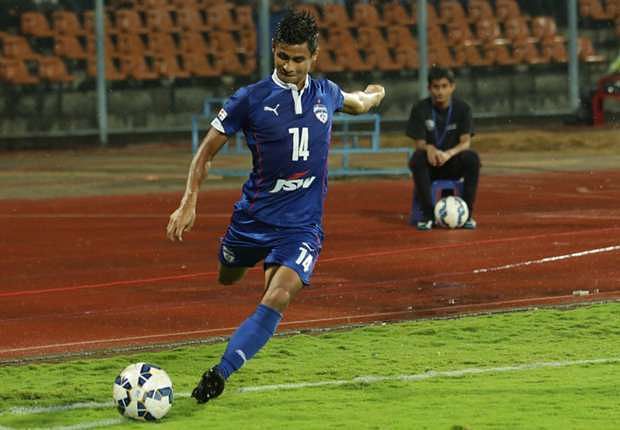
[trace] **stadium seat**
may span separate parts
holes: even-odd
[[[193,9],[197,10],[199,7],[199,5],[197,0],[168,0],[170,1],[170,5],[172,9],[177,11],[177,13],[185,9]]]
[[[243,52],[243,50],[234,37],[233,33],[226,31],[214,31],[210,33],[210,37],[211,47],[220,55],[229,51],[235,53],[239,53]]]
[[[88,10],[83,13],[84,32],[88,35],[95,35],[95,18],[94,11]],[[117,33],[117,29],[111,22],[109,13],[104,13],[104,25],[105,31],[108,35],[112,35]]]
[[[616,10],[616,6],[615,1],[609,0],[606,2],[609,4],[607,8],[598,0],[579,0],[579,11],[581,16],[584,17],[590,18],[596,21],[607,21],[612,20],[615,16]]]
[[[53,29],[56,34],[74,36],[83,36],[87,33],[82,26],[76,13],[69,11],[63,11],[59,10],[53,12],[52,17],[53,25]]]
[[[440,13],[440,22],[445,25],[447,25],[453,22],[461,22],[465,23],[467,21],[466,19],[465,12],[462,5],[459,1],[455,0],[445,0],[440,3],[439,9]]]
[[[406,47],[417,49],[417,39],[414,38],[408,26],[396,25],[394,26],[389,26],[387,29],[387,37],[386,39],[389,47],[393,48],[397,48],[400,46],[408,46]]]
[[[428,45],[428,55],[429,65],[435,64],[444,67],[454,67],[454,61],[448,47],[445,43],[434,43]]]
[[[221,4],[209,7],[206,12],[206,26],[213,30],[233,31],[239,29],[233,19],[232,13],[233,5],[229,3],[223,3]]]
[[[152,32],[148,34],[146,52],[156,57],[165,57],[167,58],[175,55],[179,53],[172,35],[167,33]]]
[[[67,72],[66,66],[63,60],[55,56],[49,56],[47,57],[41,57],[38,62],[39,64],[38,70],[40,79],[44,81],[62,83],[72,82],[75,78]]]
[[[517,64],[517,59],[514,58],[511,53],[511,44],[509,40],[501,38],[496,38],[487,48],[490,50],[492,47],[493,51],[492,55],[496,64],[502,66],[511,66]]]
[[[584,62],[591,63],[598,63],[605,62],[606,60],[605,56],[596,53],[592,43],[592,40],[586,37],[578,37],[578,55],[580,60]]]
[[[248,5],[242,6],[236,6],[234,10],[235,16],[235,20],[237,27],[241,30],[247,30],[256,31],[256,26],[253,18],[253,14],[252,7]]]
[[[57,35],[54,39],[54,54],[61,57],[78,60],[83,60],[87,58],[87,52],[81,44],[76,36],[65,36]]]
[[[354,26],[344,6],[340,4],[329,3],[324,5],[323,9],[323,13],[324,19],[323,18],[324,25],[330,28],[348,28]]]
[[[41,55],[33,51],[26,37],[9,35],[3,38],[2,45],[3,56],[15,59],[28,59],[37,60]]]
[[[407,10],[404,4],[397,0],[393,0],[385,4],[383,8],[383,19],[385,24],[389,27],[393,25],[404,26],[414,25],[416,21],[416,17],[410,13],[412,11]]]
[[[377,10],[374,5],[368,3],[356,2],[353,8],[353,22],[358,28],[363,27],[380,27],[385,25],[381,19]]]
[[[494,18],[493,11],[491,5],[488,0],[470,0],[468,4],[468,13],[467,17],[470,23],[475,24],[479,19],[484,18]]]
[[[176,33],[180,31],[180,27],[175,24],[172,19],[171,15],[169,11],[165,9],[149,9],[145,12],[146,20],[146,29],[150,32]]]
[[[105,63],[105,72],[106,80],[115,81],[121,81],[126,79],[126,76],[115,63],[115,61],[112,56],[106,56]],[[92,78],[97,77],[97,63],[95,57],[89,57],[87,60],[87,75]]]
[[[143,41],[139,34],[133,33],[127,33],[123,32],[118,35],[117,40],[117,51],[120,56],[143,55],[146,49]]]
[[[180,51],[184,54],[194,54],[201,55],[211,51],[212,50],[205,39],[201,33],[187,31],[189,32],[183,32],[180,36]]]
[[[476,22],[475,27],[476,35],[476,40],[483,44],[492,43],[496,38],[500,37],[500,32],[499,27],[494,19],[481,18]]]
[[[39,80],[37,76],[31,74],[23,60],[10,58],[0,58],[0,80],[16,85],[31,85],[39,83]]]
[[[182,32],[190,31],[192,32],[201,31],[205,31],[210,30],[203,18],[199,10],[192,8],[185,8],[177,11],[177,22]]]
[[[431,197],[433,206],[443,197],[447,195],[462,196],[463,192],[463,179],[451,180],[442,179],[433,181],[431,187]],[[423,214],[415,187],[414,188],[410,218],[410,224],[414,225],[423,220]]]
[[[169,4],[168,0],[133,0],[134,6],[135,9],[146,12],[154,10],[160,10],[167,11],[175,7],[173,5]]]
[[[323,48],[319,50],[318,58],[315,66],[317,71],[327,73],[340,72],[344,70],[344,66],[336,61],[334,53],[330,50],[326,48]]]
[[[190,77],[190,72],[181,65],[177,56],[175,55],[163,55],[155,58],[155,69],[159,76],[169,79],[180,78],[186,78]]]
[[[122,9],[115,12],[115,16],[116,26],[119,32],[143,34],[147,32],[147,30],[139,14],[136,10]]]
[[[509,19],[504,22],[504,36],[508,39],[513,42],[522,39],[526,39],[530,37],[530,33],[529,28],[526,21],[522,17],[518,17]]]
[[[408,46],[404,44],[394,48],[394,60],[398,66],[402,69],[417,70],[419,67],[419,58],[417,48],[414,46]]]
[[[139,81],[159,79],[158,73],[151,68],[144,55],[127,55],[120,58],[120,71],[129,79],[134,79]]]
[[[504,22],[509,19],[513,18],[517,18],[521,16],[520,8],[516,0],[497,0],[496,5],[496,19],[500,22]]]
[[[118,56],[119,54],[117,49],[110,36],[106,36],[104,45],[105,55],[108,56]],[[96,55],[96,40],[94,36],[88,36],[86,39],[86,52],[88,57],[94,58]]]
[[[21,14],[20,19],[20,23],[21,33],[25,35],[37,37],[49,37],[53,36],[53,32],[51,29],[47,19],[44,14],[34,11],[29,11]]]
[[[221,65],[217,62],[212,60],[208,53],[198,54],[193,53],[191,54],[183,54],[182,57],[185,65],[185,69],[189,71],[192,76],[201,77],[216,77],[221,75],[222,71]]]
[[[467,41],[473,41],[474,37],[466,23],[458,22],[453,22],[447,26],[447,42],[449,46],[454,47],[463,45]]]
[[[250,74],[245,69],[238,55],[235,51],[227,50],[218,53],[217,61],[221,64],[222,72],[233,75],[238,75],[240,76]]]
[[[257,44],[256,31],[248,29],[243,29],[239,31],[239,42],[238,46],[241,53],[250,54],[256,56],[257,50]]]
[[[548,63],[547,56],[542,56],[536,45],[536,43],[529,38],[520,38],[512,41],[512,56],[517,64],[524,64],[533,65]]]

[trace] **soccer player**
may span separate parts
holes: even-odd
[[[406,134],[415,140],[416,149],[409,162],[409,166],[413,173],[414,184],[420,203],[424,218],[417,222],[417,230],[431,230],[434,218],[431,191],[433,179],[459,179],[464,179],[463,199],[469,207],[469,218],[462,228],[476,229],[476,222],[472,217],[479,176],[480,162],[478,154],[470,149],[471,139],[473,133],[471,108],[467,103],[452,95],[456,87],[454,74],[448,69],[432,66],[428,78],[428,88],[431,95],[413,106],[407,126]]]
[[[252,172],[243,186],[241,199],[235,203],[230,223],[219,249],[219,283],[229,285],[239,281],[250,267],[264,260],[264,294],[256,310],[233,334],[219,363],[203,374],[192,395],[201,404],[222,394],[226,380],[258,352],[274,334],[285,309],[304,285],[308,285],[322,246],[322,211],[327,188],[327,163],[333,114],[338,111],[354,114],[365,113],[380,103],[386,93],[381,85],[368,85],[365,90],[349,93],[343,91],[334,83],[326,79],[312,79],[309,72],[318,55],[318,30],[314,18],[306,13],[290,12],[279,22],[272,42],[275,70],[271,76],[239,90],[223,105],[192,161],[184,195],[178,208],[171,214],[167,229],[168,239],[181,241],[183,233],[191,228],[194,222],[199,185],[207,173],[211,161],[230,136],[240,130],[244,132],[253,160]]]

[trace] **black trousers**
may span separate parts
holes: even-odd
[[[426,220],[430,220],[434,218],[432,201],[431,188],[432,181],[439,179],[455,179],[464,178],[463,200],[467,203],[469,209],[470,217],[473,213],[478,183],[480,167],[480,160],[478,154],[472,150],[466,150],[459,153],[448,160],[443,166],[435,167],[429,164],[426,151],[416,150],[409,161],[409,167],[412,171],[413,175],[414,184],[423,213]]]

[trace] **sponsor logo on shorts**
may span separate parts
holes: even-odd
[[[233,263],[234,262],[236,257],[235,256],[232,250],[231,250],[225,246],[222,246],[222,253],[225,261],[229,263]]]

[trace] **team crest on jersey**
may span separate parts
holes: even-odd
[[[324,105],[318,103],[314,105],[313,109],[314,113],[318,120],[322,122],[324,125],[327,121],[329,116],[328,114],[327,107]]]
[[[425,125],[428,131],[433,131],[435,128],[435,122],[431,119],[429,119],[425,121]]]

